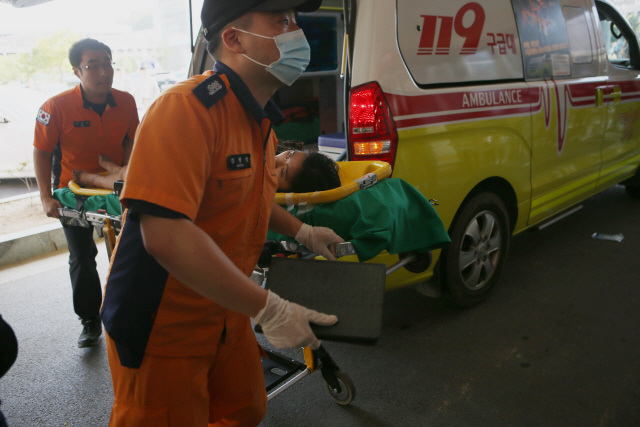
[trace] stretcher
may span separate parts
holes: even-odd
[[[263,358],[263,364],[268,400],[272,399],[305,377],[319,370],[325,383],[326,390],[333,401],[341,405],[349,405],[356,396],[356,387],[349,375],[342,371],[334,360],[325,349],[323,344],[315,351],[306,346],[303,350],[304,363],[267,349],[267,357]],[[332,275],[332,290],[353,287],[359,281],[361,296],[353,301],[356,305],[360,305],[360,311],[355,316],[362,315],[361,320],[354,323],[364,324],[369,332],[354,335],[328,336],[324,336],[312,325],[315,334],[321,339],[364,343],[371,344],[376,342],[381,332],[382,314],[382,296],[384,292],[384,277],[416,260],[419,254],[410,254],[394,266],[389,267],[379,264],[367,264],[368,268],[382,266],[382,280],[375,283],[371,276],[353,275],[338,274]],[[271,280],[282,280],[282,275],[276,276],[272,267],[274,263],[291,259],[276,258],[279,254],[297,258],[298,263],[318,256],[294,242],[267,242],[261,260],[252,277],[254,281],[272,289]],[[327,288],[320,290],[317,283],[307,283],[300,279],[300,275],[292,274],[295,279],[284,286],[281,281],[277,293],[281,296],[311,308],[321,310],[321,308],[291,297],[282,290],[298,289],[308,289],[308,295],[326,292]],[[355,250],[350,242],[337,244],[336,251],[338,259],[343,256],[355,255]],[[338,315],[339,322],[352,321],[354,316],[345,320],[345,313],[327,308],[322,311]],[[328,264],[324,268],[329,270],[341,264],[353,264],[349,263],[319,261],[310,261],[317,264]],[[309,266],[303,266],[297,273],[302,273]],[[306,277],[312,276],[314,271],[306,271]],[[377,301],[374,305],[367,304],[367,300]],[[331,293],[337,300],[342,297]],[[259,327],[255,327],[257,332],[261,332]],[[363,291],[363,285],[369,288]],[[373,328],[373,336],[370,332]]]
[[[118,200],[124,184],[121,180],[114,183],[114,190],[95,188],[83,188],[72,180],[67,187],[71,194],[58,190],[54,191],[54,197],[63,203],[63,207],[58,209],[61,223],[65,225],[76,226],[87,228],[94,228],[99,237],[104,237],[109,260],[115,246],[116,239],[122,228],[122,207]],[[92,207],[97,208],[92,211]]]
[[[415,273],[426,271],[432,263],[432,250],[446,246],[450,242],[447,233],[431,206],[438,203],[434,200],[427,200],[414,189],[400,180],[383,180],[391,175],[391,168],[386,162],[338,162],[342,186],[333,190],[302,194],[280,193],[276,194],[276,201],[303,221],[312,225],[327,226],[351,241],[336,245],[337,262],[324,261],[326,270],[335,270],[330,281],[337,283],[319,292],[327,292],[332,295],[345,287],[355,287],[359,278],[371,287],[363,290],[356,302],[369,312],[365,322],[371,322],[373,307],[365,301],[375,289],[384,293],[384,278],[403,268]],[[263,363],[269,399],[274,397],[308,375],[320,368],[329,395],[338,404],[347,405],[355,398],[356,390],[354,382],[349,377],[321,347],[318,352],[304,349],[304,363],[271,353],[269,365],[273,372],[268,372],[267,365]],[[255,281],[273,289],[272,280],[278,280],[277,294],[296,302],[300,301],[288,296],[289,288],[283,285],[283,276],[271,271],[278,256],[286,256],[304,260],[318,257],[296,242],[271,232],[253,276]],[[366,265],[381,249],[399,255],[398,261],[391,265],[382,265],[382,288],[369,276],[364,278],[354,276],[348,277],[342,270],[334,268],[347,261],[358,261]],[[318,281],[309,281],[307,277],[317,275],[319,271],[308,271],[310,266],[306,265],[290,275],[295,279],[289,281],[291,292],[298,298],[302,290],[311,288],[310,294],[317,294],[320,287]],[[412,202],[422,198],[421,207],[430,209],[435,216],[433,225],[437,230],[431,233],[413,227],[403,230],[405,222],[415,225],[416,218],[424,221],[423,212],[411,211]],[[380,231],[387,226],[401,234],[414,233],[418,238],[400,242]],[[377,338],[362,332],[357,338],[369,338],[362,340],[341,337],[340,341],[376,342]],[[387,205],[402,210],[396,217],[381,206],[367,207],[369,203]],[[325,338],[318,328],[312,327],[319,339],[332,340],[331,334]],[[323,311],[314,305],[311,297],[302,305]],[[381,302],[377,318],[378,335],[381,327]],[[402,193],[401,199],[405,199],[404,210],[402,200],[392,197]],[[415,243],[426,237],[429,243]],[[325,309],[330,313],[341,315],[330,309]],[[362,191],[373,187],[377,190]]]
[[[445,246],[450,241],[436,213],[435,216],[442,230],[437,230],[437,237],[429,236],[432,241],[427,247],[417,247],[415,243],[420,239],[407,238],[409,244],[394,238],[393,234],[361,229],[368,227],[380,228],[381,224],[375,222],[379,216],[385,217],[387,222],[395,227],[410,217],[412,197],[422,197],[412,186],[405,212],[397,218],[390,218],[377,207],[362,210],[360,205],[368,203],[379,203],[381,198],[383,205],[399,205],[396,201],[384,203],[389,194],[407,191],[407,184],[396,179],[384,180],[391,175],[391,167],[385,162],[374,161],[370,162],[338,162],[342,186],[329,191],[306,193],[278,193],[275,201],[310,225],[323,225],[331,228],[358,229],[353,235],[353,240],[335,246],[337,259],[366,261],[374,257],[381,249],[400,254],[398,262],[382,269],[382,287],[378,288],[384,294],[384,277],[402,268],[415,272],[425,271],[432,262],[431,250]],[[268,399],[272,399],[309,374],[320,370],[330,396],[337,404],[348,405],[355,396],[355,385],[346,373],[342,372],[323,345],[317,350],[303,349],[304,363],[290,358],[270,350],[265,350],[268,356],[262,358]],[[100,206],[94,212],[86,209],[94,196],[117,198],[124,183],[115,183],[116,191],[83,188],[71,181],[69,189],[75,197],[75,207],[72,201],[66,200],[66,207],[59,209],[61,220],[65,224],[94,228],[100,237],[104,236],[109,257],[111,257],[117,236],[122,228],[121,214]],[[291,239],[271,233],[251,279],[265,287],[274,286],[269,280],[270,263],[275,257],[286,257],[294,259],[323,259]],[[376,193],[361,191],[377,186],[382,193],[371,201],[370,196]],[[336,216],[340,217],[341,224],[335,226],[322,221],[332,221]],[[381,327],[381,300],[379,304],[378,328]],[[328,270],[336,263],[322,261]],[[334,213],[333,208],[349,211],[349,216],[341,211]],[[375,342],[377,337],[368,336],[370,342]],[[354,216],[345,223],[344,217]],[[404,231],[414,234],[414,230],[409,229]],[[426,204],[436,204],[433,199]],[[345,236],[348,231],[337,233]],[[322,339],[321,333],[315,332]],[[424,237],[418,233],[418,238]]]

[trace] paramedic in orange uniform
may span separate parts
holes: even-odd
[[[126,164],[131,151],[135,132],[139,121],[135,101],[130,94],[112,88],[113,73],[111,52],[109,47],[93,39],[85,39],[75,43],[69,50],[69,59],[75,74],[80,80],[80,85],[53,97],[44,103],[38,113],[35,129],[34,146],[34,163],[37,181],[44,210],[47,216],[59,218],[58,209],[63,206],[52,197],[52,189],[67,187],[74,169],[82,169],[98,173],[104,171],[98,164],[99,154],[104,154],[118,164]],[[93,238],[93,228],[62,225],[68,243],[70,272],[73,294],[74,310],[83,323],[83,330],[78,340],[78,346],[82,348],[96,345],[102,332],[99,315],[102,298],[102,292],[95,262],[97,251]]]
[[[121,200],[128,209],[112,262],[101,315],[107,333],[106,340],[115,398],[109,426],[257,426],[265,415],[267,399],[258,343],[250,325],[250,316],[261,326],[268,340],[277,347],[320,346],[308,323],[327,325],[337,322],[336,316],[319,313],[287,301],[262,288],[249,279],[259,257],[268,228],[294,237],[313,251],[333,259],[329,246],[343,240],[330,229],[305,225],[274,203],[277,181],[275,170],[276,135],[270,128],[285,119],[270,98],[282,84],[292,84],[309,63],[309,45],[296,23],[296,11],[312,12],[318,8],[321,0],[204,0],[202,16],[209,51],[216,60],[215,68],[166,90],[149,109],[138,131]]]

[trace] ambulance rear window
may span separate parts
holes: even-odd
[[[399,48],[405,63],[417,85],[448,84],[466,82],[479,82],[519,79],[524,77],[520,44],[513,9],[509,0],[486,0],[466,1],[454,0],[443,2],[437,2],[422,0],[397,0],[397,31]]]

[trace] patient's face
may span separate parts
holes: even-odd
[[[276,174],[278,181],[278,190],[281,192],[287,192],[291,187],[291,181],[301,170],[305,158],[305,154],[300,151],[285,151],[275,157],[276,163]]]

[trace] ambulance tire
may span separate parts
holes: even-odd
[[[627,194],[631,197],[636,199],[640,199],[640,185],[635,186],[627,185],[625,187]]]
[[[620,183],[625,186],[626,191],[629,196],[636,199],[640,199],[640,169],[638,169],[635,174],[635,175],[628,179]]]
[[[497,195],[491,192],[483,192],[475,195],[465,202],[457,214],[449,230],[452,244],[441,253],[441,273],[444,295],[456,306],[465,308],[474,306],[484,301],[489,295],[500,275],[509,249],[511,234],[509,216],[504,203]]]

